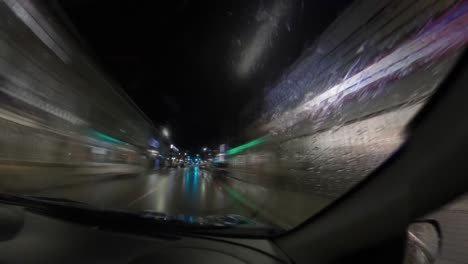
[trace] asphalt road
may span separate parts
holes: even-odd
[[[233,214],[242,215],[266,224],[274,224],[285,228],[289,228],[298,224],[328,204],[329,200],[312,194],[296,192],[290,192],[273,188],[266,188],[262,186],[237,180],[222,174],[215,173],[196,167],[167,169],[136,175],[106,176],[96,176],[96,179],[80,183],[52,187],[33,192],[29,194],[45,196],[67,198],[84,202],[101,207],[132,210],[151,210],[173,215],[180,214],[199,216]]]

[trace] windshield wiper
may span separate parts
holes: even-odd
[[[18,205],[27,207],[30,206],[44,205],[50,203],[56,205],[68,205],[72,206],[74,205],[91,206],[85,203],[73,200],[64,198],[46,197],[42,196],[22,195],[11,194],[5,193],[0,193],[0,202],[13,205]]]
[[[36,199],[44,201],[58,202],[72,204],[78,204],[90,206],[89,204],[83,202],[65,198],[60,198],[52,197],[40,196],[28,195],[23,196],[23,197]]]
[[[122,210],[103,209],[81,202],[63,198],[43,197],[39,196],[19,195],[0,193],[0,203],[21,206],[32,212],[81,224],[98,227],[102,229],[109,229],[149,235],[166,236],[169,238],[176,238],[173,234],[184,233],[196,233],[200,234],[240,236],[260,237],[275,235],[283,231],[282,229],[257,223],[245,217],[237,215],[218,215],[203,217],[197,217],[186,215],[181,215],[173,216],[162,213],[150,211],[135,212]]]
[[[167,222],[159,219],[157,220],[146,217],[141,217],[139,214],[126,211],[118,210],[101,209],[84,203],[72,200],[48,197],[43,197],[23,195],[17,195],[0,193],[0,203],[24,207],[25,210],[33,213],[67,221],[100,229],[144,235],[167,239],[179,239],[179,236],[169,228],[172,224],[164,226]]]

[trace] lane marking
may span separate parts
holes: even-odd
[[[138,197],[134,200],[127,204],[126,206],[129,207],[139,201],[143,199],[153,193],[157,190],[157,188],[161,186],[161,184],[157,184],[160,182],[158,180],[156,183],[156,186],[147,192],[142,195]]]

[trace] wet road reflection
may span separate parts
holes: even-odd
[[[199,216],[233,214],[239,214],[267,224],[273,224],[288,228],[298,224],[328,203],[324,198],[315,196],[311,194],[296,193],[273,189],[269,189],[261,186],[236,180],[221,174],[214,173],[197,167],[188,168],[170,169],[138,175],[114,176],[106,180],[99,180],[62,187],[45,189],[30,194],[57,197],[62,197],[85,202],[101,207],[132,210],[152,210],[173,215],[182,214]]]

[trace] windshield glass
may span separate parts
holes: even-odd
[[[0,4],[0,193],[69,199],[105,209],[115,209],[137,212],[157,213],[187,222],[205,222],[209,219],[229,217],[217,222],[249,228],[271,227],[280,230],[292,229],[330,204],[362,180],[393,154],[407,139],[405,127],[424,105],[452,70],[468,41],[468,0],[330,1],[241,1],[235,4],[225,1],[176,1],[154,4],[131,1],[23,1],[7,0]]]

